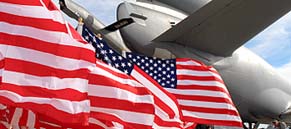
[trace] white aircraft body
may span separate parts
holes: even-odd
[[[121,21],[108,27],[106,27],[97,19],[82,7],[70,0],[61,0],[62,6],[62,10],[68,15],[73,18],[83,17],[85,24],[96,33],[102,33],[107,41],[117,50],[125,50],[140,53],[149,56],[154,56],[164,58],[184,57],[196,59],[213,66],[218,70],[226,84],[234,102],[237,107],[244,122],[257,123],[269,123],[272,119],[277,119],[288,122],[291,118],[291,82],[279,74],[276,70],[260,57],[248,49],[242,46],[244,44],[253,37],[285,14],[291,10],[291,0],[190,0],[138,0],[135,2],[124,2],[119,5],[117,9],[117,18]],[[130,24],[132,19],[134,23]]]

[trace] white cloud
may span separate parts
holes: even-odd
[[[116,18],[116,11],[118,4],[124,1],[124,0],[85,0],[72,0],[77,3],[81,6],[85,8],[87,10],[97,18],[101,21],[107,25],[111,23],[115,22]],[[76,24],[76,21],[71,19],[68,17],[65,18],[71,23]],[[58,6],[58,0],[53,0],[54,1]],[[133,0],[125,0],[127,1],[135,1]]]
[[[116,15],[117,7],[119,4],[120,3],[124,1],[125,0],[85,0],[87,1],[81,0],[74,1],[81,5],[85,8],[96,17],[106,24],[109,24],[115,22],[116,18]],[[126,0],[129,1],[134,1],[132,0]]]
[[[282,61],[287,61],[291,60],[291,25],[290,27],[291,19],[291,12],[290,12],[272,25],[259,34],[249,42],[251,45],[248,44],[250,49],[265,59],[270,63],[274,65],[274,64],[281,65],[285,63]]]
[[[122,1],[120,0],[89,0],[83,1],[85,0],[79,0],[75,2],[77,2],[81,5],[83,6],[90,12],[95,16],[103,21],[107,22],[115,18],[115,14],[117,5]]]
[[[268,62],[274,66],[277,71],[290,80],[291,74],[291,21],[291,12],[290,12],[277,21],[272,25],[259,34],[250,41],[248,45],[251,50],[262,57]]]
[[[287,47],[291,48],[290,46],[291,40],[290,42],[291,30],[290,32],[291,26],[290,27],[291,19],[291,13],[289,13],[286,15],[271,26],[269,27],[261,33],[254,38],[254,42],[257,42],[257,45],[251,47],[251,49],[266,58],[272,56],[281,50]]]
[[[291,74],[291,60],[290,62],[286,64],[281,67],[277,68],[277,69],[279,73],[283,74],[283,76],[290,80]]]

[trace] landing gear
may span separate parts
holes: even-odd
[[[260,123],[257,122],[257,124],[256,122],[253,128],[256,129],[260,126]]]
[[[248,127],[245,125],[246,123],[243,124],[243,128],[246,129],[257,129],[259,127],[260,123],[256,122],[258,123],[254,123],[249,122],[247,123],[248,125]],[[253,125],[254,124],[254,127]]]
[[[243,128],[246,129],[248,129],[245,124],[243,124]]]

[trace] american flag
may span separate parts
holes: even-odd
[[[171,97],[173,102],[179,101],[176,109],[182,111],[180,115],[184,121],[193,122],[204,124],[222,125],[231,126],[243,126],[238,112],[234,105],[228,92],[219,74],[213,67],[209,67],[201,63],[201,62],[190,59],[160,59],[153,57],[142,56],[131,53],[127,53],[126,58],[124,58],[119,54],[110,48],[105,42],[98,39],[87,29],[84,26],[83,36],[87,41],[93,44],[96,44],[96,56],[110,65],[132,76],[145,85],[149,85],[143,81],[149,80],[157,87],[163,86],[168,92],[162,92]],[[164,96],[155,95],[161,98]],[[136,73],[141,73],[143,74],[136,75]],[[165,100],[164,104],[168,104]]]
[[[26,110],[22,108],[16,107],[7,106],[0,104],[0,121],[3,127],[0,129],[11,128],[15,129],[23,127],[32,128],[38,127],[37,126],[37,121],[38,119],[35,113],[30,110]]]
[[[144,71],[158,82],[162,86],[176,97],[181,108],[185,121],[194,121],[201,124],[217,125],[232,126],[242,126],[242,122],[240,118],[239,114],[223,81],[218,72],[211,66],[207,66],[200,62],[192,59],[161,59],[153,57],[147,57],[132,53],[126,53],[126,57],[140,67]]]
[[[126,74],[102,62],[98,61],[95,68],[92,71],[89,77],[89,98],[91,102],[90,115],[90,120],[103,120],[118,123],[128,128],[142,128],[146,129],[148,128],[152,128],[152,124],[154,120],[154,100],[151,92],[147,90],[147,88],[142,85]],[[94,124],[94,122],[89,122]]]
[[[113,67],[127,74],[131,77],[136,80],[144,86],[154,95],[155,107],[155,118],[153,128],[185,128],[184,124],[181,120],[182,117],[181,114],[182,113],[179,107],[175,97],[164,89],[154,80],[142,70],[128,60],[124,58],[119,54],[108,46],[105,41],[101,40],[94,36],[94,34],[84,26],[82,35],[84,38],[86,40],[94,46],[96,46],[96,57],[100,59],[104,62]],[[187,126],[191,127],[194,123],[187,123]]]
[[[11,127],[14,128],[19,128],[24,127],[28,128],[55,129],[64,129],[67,127],[74,129],[83,128],[81,129],[112,128],[133,128],[131,129],[140,128],[145,129],[152,128],[152,124],[154,120],[154,102],[152,94],[143,86],[136,81],[131,78],[126,74],[115,69],[103,63],[98,61],[96,67],[92,68],[89,77],[89,88],[88,86],[89,94],[89,98],[91,106],[90,109],[89,125],[87,126],[78,125],[70,126],[63,125],[49,118],[25,109],[16,107],[8,107],[0,104],[0,121],[7,129]]]
[[[149,90],[126,74],[96,60],[94,50],[92,46],[84,41],[78,33],[69,25],[64,20],[59,11],[50,0],[5,0],[0,2],[0,56],[1,60],[0,64],[1,68],[0,75],[2,79],[0,87],[0,116],[0,128],[19,128],[23,127],[30,128],[52,129],[78,128],[86,129],[99,128],[152,128],[155,118],[154,113],[155,111],[154,98]]]
[[[0,103],[8,106],[17,107],[18,112],[22,108],[55,120],[64,125],[78,124],[79,125],[87,125],[90,109],[87,89],[88,87],[88,77],[90,72],[89,68],[95,66],[94,49],[91,45],[82,40],[81,36],[69,25],[65,21],[61,13],[51,0],[0,0],[0,50],[1,68],[0,75],[2,79],[0,86]]]

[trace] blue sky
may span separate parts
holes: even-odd
[[[276,69],[286,77],[289,78],[291,77],[291,12],[280,19],[279,20],[252,39],[245,44],[246,48],[247,47],[257,54],[262,57]],[[111,23],[115,22],[116,18],[115,19],[116,13],[116,8],[120,2],[124,0],[85,0],[87,1],[81,0],[73,0],[80,4],[84,7],[100,20],[107,25]],[[68,21],[76,25],[76,21],[70,20]],[[132,0],[126,0],[129,1],[134,1]],[[53,0],[56,1],[58,0]]]

